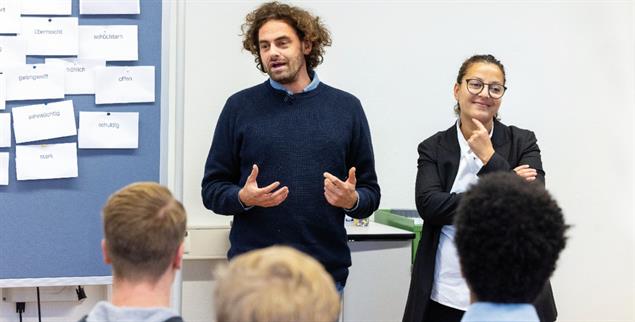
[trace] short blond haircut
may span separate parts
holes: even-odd
[[[309,256],[289,247],[274,246],[252,251],[236,257],[228,265],[216,271],[217,282],[214,294],[217,322],[265,322],[316,321],[332,322],[337,320],[340,309],[340,298],[332,278],[319,262]]]
[[[185,236],[186,224],[186,215],[183,205],[175,199],[168,189],[154,182],[141,182],[128,185],[110,196],[103,209],[104,236],[106,243],[106,251],[112,262],[113,274],[115,278],[138,281],[142,280],[157,281],[167,270]]]

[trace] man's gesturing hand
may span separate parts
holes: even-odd
[[[239,192],[239,198],[245,207],[257,206],[262,207],[273,207],[278,205],[284,201],[288,197],[289,190],[286,186],[274,191],[280,184],[280,182],[275,182],[263,188],[259,188],[256,180],[259,172],[258,166],[254,164],[252,170],[243,187]]]
[[[352,167],[349,171],[348,177],[345,182],[327,172],[324,173],[324,194],[327,202],[333,206],[348,209],[355,207],[358,197],[356,190],[356,184],[355,167]]]

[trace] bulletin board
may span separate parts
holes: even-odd
[[[153,103],[113,104],[95,104],[95,95],[66,95],[64,100],[73,100],[76,121],[79,122],[79,111],[122,112],[139,112],[139,141],[137,149],[77,149],[78,178],[18,181],[16,177],[15,146],[15,135],[10,148],[0,148],[0,152],[9,152],[9,185],[0,187],[0,287],[72,284],[101,284],[110,280],[111,268],[103,263],[100,244],[102,237],[101,209],[111,193],[130,183],[138,181],[160,181],[162,174],[161,160],[164,152],[161,147],[162,119],[161,89],[162,33],[162,1],[140,0],[140,14],[110,15],[79,15],[79,0],[72,0],[72,16],[79,17],[79,25],[138,25],[138,61],[107,62],[105,66],[155,66],[155,99]],[[16,107],[60,101],[39,101],[7,101],[5,113]],[[78,143],[77,135],[28,144]],[[44,63],[45,56],[27,56],[27,64]]]

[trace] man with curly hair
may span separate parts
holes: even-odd
[[[457,210],[454,224],[456,228],[455,241],[463,275],[466,280],[472,295],[472,303],[468,308],[461,321],[471,322],[482,321],[507,321],[538,322],[539,318],[532,304],[554,270],[560,253],[566,244],[565,232],[568,228],[564,221],[562,210],[542,185],[529,183],[522,178],[512,173],[501,172],[484,176],[466,192]]]
[[[243,47],[254,55],[257,67],[270,77],[265,82],[232,95],[227,101],[217,123],[202,182],[202,199],[207,208],[219,214],[233,216],[228,257],[277,244],[287,245],[309,254],[321,262],[333,278],[339,290],[344,287],[351,261],[346,232],[343,223],[345,214],[355,218],[367,218],[379,206],[380,190],[377,181],[369,126],[360,102],[353,95],[329,86],[319,80],[315,68],[322,62],[325,48],[331,44],[330,34],[319,18],[300,8],[272,1],[262,5],[247,15],[243,27]]]

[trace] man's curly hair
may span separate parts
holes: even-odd
[[[479,301],[503,303],[532,303],[545,285],[549,277],[555,269],[557,259],[566,242],[565,233],[569,226],[565,224],[561,208],[542,185],[528,182],[513,173],[499,172],[482,177],[477,184],[471,187],[464,195],[457,210],[454,223],[456,230],[455,241],[463,274],[470,288]]]
[[[307,40],[311,42],[312,46],[312,50],[305,58],[308,69],[312,70],[322,63],[326,47],[332,45],[330,34],[325,25],[321,22],[319,17],[315,17],[305,10],[297,7],[277,2],[270,2],[262,5],[255,10],[249,13],[246,17],[246,21],[241,27],[243,39],[243,48],[249,51],[254,55],[257,66],[262,72],[266,72],[259,53],[259,43],[258,34],[261,27],[267,22],[271,20],[280,20],[285,22],[295,30],[300,40],[303,41]]]

